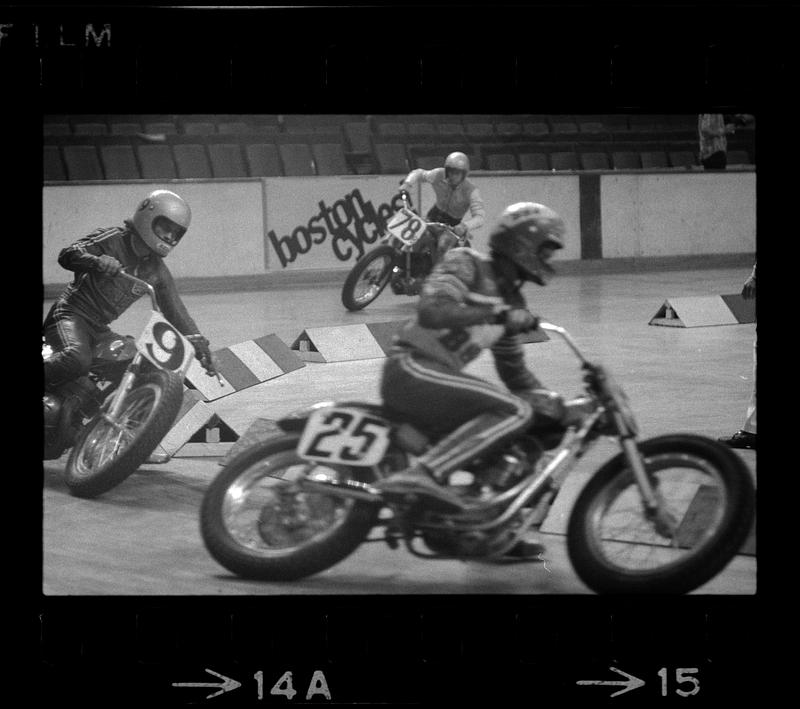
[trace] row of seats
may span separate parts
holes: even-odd
[[[461,149],[469,155],[473,170],[583,170],[684,168],[698,165],[696,144],[687,142],[590,144],[560,143],[420,144],[374,143],[374,163],[355,163],[338,142],[256,142],[183,137],[159,142],[91,137],[62,139],[49,137],[44,145],[44,179],[48,181],[211,178],[227,178],[364,174],[404,174],[414,167],[429,169],[441,166],[444,154]],[[746,146],[729,150],[729,164],[754,164]]]

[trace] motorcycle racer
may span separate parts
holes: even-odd
[[[461,239],[467,238],[470,231],[483,226],[485,217],[484,203],[478,190],[467,178],[470,167],[468,156],[461,152],[453,152],[446,157],[443,167],[427,170],[419,168],[411,171],[401,184],[401,194],[407,194],[421,180],[432,185],[435,196],[435,205],[426,213],[426,220],[443,223],[453,228],[454,233]],[[443,233],[436,241],[434,257],[434,264],[439,263],[446,252],[458,243],[451,234]]]
[[[445,434],[409,468],[390,475],[375,486],[387,493],[414,493],[459,506],[460,499],[442,486],[448,475],[461,465],[529,426],[534,418],[561,421],[566,414],[562,397],[544,386],[527,367],[516,334],[534,328],[539,320],[528,309],[520,288],[526,280],[545,286],[553,272],[549,262],[554,251],[564,247],[565,224],[558,213],[542,204],[527,202],[507,206],[490,235],[489,256],[465,247],[451,249],[425,282],[418,305],[416,318],[399,331],[383,370],[381,393],[386,406],[403,414],[425,431]],[[508,391],[463,372],[464,367],[488,347],[493,353],[496,369]]]
[[[52,349],[52,355],[44,362],[45,388],[49,389],[69,384],[72,391],[71,406],[82,407],[91,401],[92,389],[85,377],[91,365],[93,349],[98,341],[115,335],[108,326],[145,293],[128,280],[117,276],[122,269],[152,285],[165,318],[192,342],[196,357],[209,375],[216,375],[208,340],[202,335],[179,296],[171,273],[163,260],[185,235],[191,220],[190,206],[177,194],[166,190],[155,190],[139,203],[131,219],[124,221],[125,227],[99,228],[65,248],[59,253],[58,264],[76,274],[51,307],[43,323],[43,334],[46,342]]]

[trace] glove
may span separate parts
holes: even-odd
[[[467,233],[468,230],[466,224],[460,223],[452,229],[455,234],[460,237],[464,237]]]
[[[207,338],[200,334],[186,336],[192,344],[194,348],[196,358],[204,368],[208,376],[216,376],[217,373],[214,365],[213,356],[210,348],[210,344]]]
[[[500,324],[505,324],[506,334],[516,334],[533,330],[539,327],[539,318],[531,313],[526,308],[514,308],[500,313],[499,320]]]
[[[751,275],[745,282],[742,289],[741,293],[742,297],[746,300],[754,299],[756,296],[756,278]]]
[[[121,263],[114,257],[106,254],[96,257],[96,269],[101,275],[113,276],[117,275],[123,267]]]
[[[530,403],[534,410],[534,419],[546,417],[556,422],[561,422],[566,416],[567,410],[563,396],[557,392],[542,388],[527,391],[523,397]]]

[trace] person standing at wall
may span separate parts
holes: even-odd
[[[700,157],[700,162],[705,170],[725,170],[727,165],[727,136],[735,132],[735,124],[731,122],[726,122],[724,114],[699,114],[698,119],[698,126]]]
[[[746,419],[742,428],[731,436],[717,439],[733,448],[756,450],[757,425],[756,420],[756,373],[757,351],[757,337],[753,345],[753,387],[750,401],[746,411]],[[744,284],[742,290],[742,297],[747,300],[756,299],[756,265],[755,263],[752,272]]]

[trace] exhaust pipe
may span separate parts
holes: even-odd
[[[304,490],[329,494],[341,497],[347,497],[377,503],[384,503],[381,492],[377,489],[368,484],[352,480],[339,480],[321,473],[317,473],[301,481],[300,485]]]

